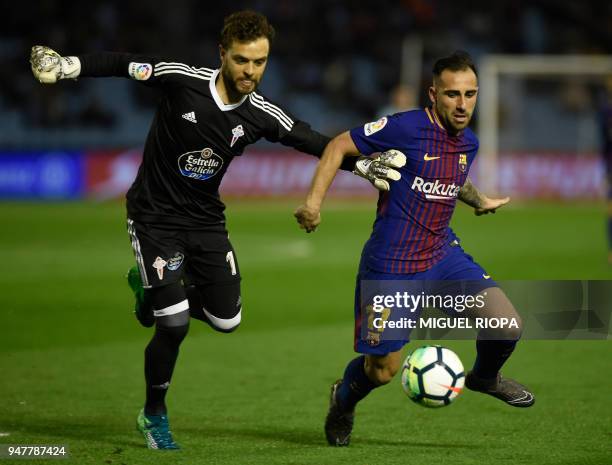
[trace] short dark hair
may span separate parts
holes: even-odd
[[[478,75],[475,65],[471,57],[467,52],[458,50],[454,52],[449,56],[438,59],[434,64],[433,69],[433,73],[434,77],[440,77],[443,71],[447,69],[451,71],[463,71],[470,68],[477,77]]]
[[[262,37],[266,38],[271,42],[275,34],[275,30],[269,23],[265,16],[252,10],[243,10],[232,14],[224,18],[224,25],[221,32],[220,43],[224,49],[228,49],[234,40],[241,42],[250,42]]]

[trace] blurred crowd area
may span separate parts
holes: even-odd
[[[489,53],[535,54],[612,53],[612,2],[543,0],[483,1],[460,2],[449,0],[380,0],[374,1],[316,0],[300,2],[296,0],[211,2],[191,0],[155,0],[146,2],[95,0],[84,2],[51,0],[11,3],[0,33],[0,54],[3,65],[0,70],[0,149],[111,147],[141,146],[158,97],[154,91],[124,79],[88,79],[43,87],[31,77],[28,60],[30,46],[43,43],[68,56],[101,50],[149,53],[200,66],[218,67],[218,39],[225,15],[247,7],[265,13],[277,31],[261,92],[322,132],[332,135],[377,116],[425,104],[433,60],[456,49],[468,50],[476,60]],[[558,83],[535,82],[535,95],[550,93],[568,100],[558,111],[593,113],[602,88],[596,82],[574,80]],[[416,54],[415,69],[400,70],[407,43]]]

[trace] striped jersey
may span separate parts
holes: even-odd
[[[194,66],[172,61],[164,61],[147,56],[119,53],[104,52],[81,56],[81,77],[122,76],[161,90],[161,98],[144,147],[143,160],[135,180],[127,194],[127,210],[130,218],[141,222],[189,228],[225,228],[224,205],[220,198],[218,190],[222,179],[234,157],[241,155],[246,146],[262,138],[296,148],[303,152],[319,156],[330,139],[311,129],[309,125],[294,118],[290,113],[257,92],[246,95],[238,102],[228,105],[223,103],[214,86],[221,70]]]
[[[454,136],[447,133],[431,108],[394,114],[351,130],[350,134],[358,150],[365,155],[395,149],[404,153],[407,158],[406,165],[400,169],[402,180],[392,183],[391,190],[380,194],[372,233],[365,247],[363,257],[367,266],[374,271],[396,274],[407,274],[428,270],[446,255],[449,243],[455,237],[449,226],[459,192],[467,178],[469,170],[478,149],[478,141],[474,133],[468,128]]]

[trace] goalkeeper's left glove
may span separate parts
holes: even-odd
[[[406,163],[406,157],[402,152],[392,149],[375,156],[369,157],[362,156],[358,158],[353,173],[368,180],[378,189],[382,191],[389,191],[390,187],[389,180],[394,181],[401,179],[401,174],[393,168],[402,168]]]
[[[34,75],[42,84],[53,84],[62,79],[73,79],[77,78],[81,70],[81,64],[78,57],[63,57],[49,47],[37,45],[32,47],[31,51],[30,60],[31,68]]]

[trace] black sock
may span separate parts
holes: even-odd
[[[489,379],[495,378],[503,365],[513,352],[518,340],[483,340],[476,340],[477,355],[473,369],[474,374],[480,378]]]
[[[350,361],[345,370],[342,383],[339,388],[336,394],[336,398],[342,410],[350,411],[354,409],[357,403],[368,395],[377,386],[370,380],[365,372],[365,356],[362,355]]]
[[[179,346],[186,335],[188,330],[188,325],[169,327],[160,326],[158,325],[155,330],[153,337],[145,350],[145,368],[146,390],[145,415],[165,415],[166,411],[165,398],[170,382],[179,351]]]

